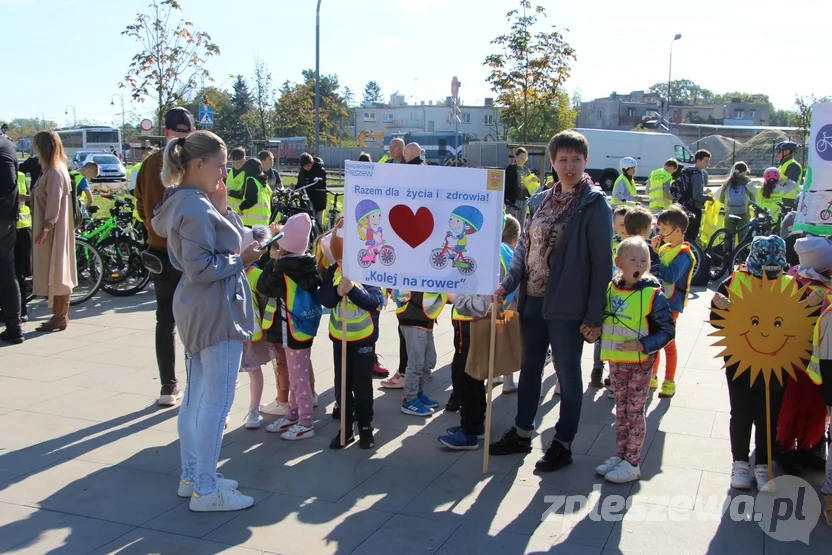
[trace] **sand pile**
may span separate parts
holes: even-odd
[[[779,142],[787,140],[787,136],[784,132],[776,130],[768,130],[760,133],[736,148],[735,161],[745,161],[749,166],[753,175],[758,176],[768,167],[772,165],[772,157],[774,153],[774,145]],[[729,168],[732,162],[731,151],[715,166]],[[711,160],[717,160],[716,155]],[[776,160],[773,165],[777,165]],[[716,165],[712,162],[712,166]]]
[[[720,135],[709,135],[687,146],[692,153],[700,149],[705,149],[712,153],[712,161],[721,161],[727,157],[730,160],[731,153],[735,147],[739,149],[742,143],[731,138]]]

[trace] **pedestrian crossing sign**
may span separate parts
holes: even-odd
[[[214,114],[213,107],[209,104],[204,103],[200,105],[199,112],[199,125],[202,127],[212,127],[214,124]]]

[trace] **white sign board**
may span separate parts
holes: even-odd
[[[343,265],[345,275],[356,282],[394,289],[428,292],[447,292],[461,294],[492,294],[499,284],[504,186],[504,170],[497,170],[394,164],[377,164],[347,161],[345,166],[344,235]]]
[[[832,103],[816,104],[812,107],[812,121],[810,134],[806,142],[806,149],[809,153],[800,206],[799,206],[794,229],[817,235],[832,235]]]
[[[153,122],[149,119],[143,119],[140,123],[140,134],[143,136],[147,136],[152,134],[153,127]]]

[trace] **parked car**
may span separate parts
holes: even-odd
[[[88,157],[93,154],[103,154],[106,152],[102,150],[94,151],[88,151],[77,151],[74,156],[71,162],[71,169],[75,170],[79,170],[87,160]]]
[[[97,163],[101,169],[98,177],[93,179],[93,182],[113,181],[117,182],[126,180],[126,168],[122,163],[115,155],[103,153],[90,154],[84,161],[84,163],[93,162]]]

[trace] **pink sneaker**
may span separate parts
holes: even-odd
[[[404,376],[396,371],[391,377],[380,382],[382,387],[390,389],[403,389],[404,385]]]
[[[374,377],[387,378],[390,374],[389,370],[384,366],[380,362],[377,355],[374,366],[373,371]]]

